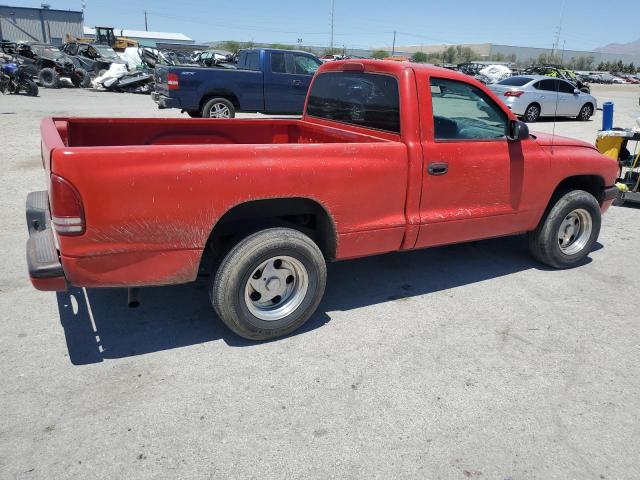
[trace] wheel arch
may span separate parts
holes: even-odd
[[[330,260],[335,259],[337,246],[337,232],[334,220],[326,207],[316,200],[306,197],[280,197],[251,200],[237,204],[227,210],[216,222],[212,227],[204,248],[200,265],[201,269],[208,267],[207,262],[213,257],[220,257],[237,239],[259,230],[275,226],[289,227],[298,230],[312,238],[319,247],[325,257]]]
[[[202,96],[199,105],[199,110],[202,110],[205,104],[210,100],[217,97],[224,98],[230,101],[233,105],[236,111],[240,111],[240,103],[238,98],[236,94],[232,91],[228,89],[215,89],[215,90],[208,92]]]
[[[595,174],[582,174],[568,177],[559,182],[550,198],[549,205],[552,205],[558,198],[572,190],[583,190],[593,195],[600,204],[602,204],[603,198],[603,192],[605,184],[605,180],[602,176]]]
[[[539,111],[538,118],[543,117],[542,106],[538,101],[535,101],[535,100],[529,103],[528,103],[524,110],[523,114],[523,118],[526,118],[526,114],[528,110],[532,105],[536,105],[538,107]]]

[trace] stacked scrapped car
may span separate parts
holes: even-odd
[[[91,80],[89,73],[84,69],[76,66],[71,59],[56,47],[51,45],[33,42],[25,43],[3,42],[1,46],[3,52],[19,60],[29,74],[37,78],[41,86],[48,88],[59,88],[61,85],[60,78],[68,78],[75,87],[89,87]]]
[[[81,68],[97,76],[101,75],[109,69],[112,64],[126,64],[109,45],[104,45],[94,44],[79,42],[68,42],[61,47],[61,51],[72,61],[77,68]]]

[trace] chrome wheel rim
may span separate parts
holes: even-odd
[[[209,115],[210,118],[230,118],[230,110],[226,104],[220,103],[216,103],[210,108]]]
[[[265,261],[252,271],[245,287],[245,303],[250,313],[261,320],[268,321],[276,321],[285,318],[297,309],[302,303],[309,287],[309,277],[306,269],[300,261],[290,256],[276,256]]]
[[[569,255],[573,255],[582,251],[587,244],[590,238],[593,226],[592,218],[589,212],[584,209],[576,209],[569,213],[562,222],[558,231],[558,244],[562,253]]]
[[[591,109],[589,106],[585,106],[582,108],[581,115],[581,119],[586,119],[590,118],[591,114]]]
[[[527,114],[526,116],[527,120],[532,121],[534,121],[538,116],[538,109],[536,106],[532,106],[527,110]]]

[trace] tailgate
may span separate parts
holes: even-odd
[[[169,92],[167,80],[167,75],[170,71],[170,67],[166,66],[156,66],[154,74],[155,82],[155,91],[160,94],[167,96],[169,95]]]
[[[41,137],[41,157],[44,169],[50,174],[51,168],[51,154],[54,149],[59,148],[63,148],[67,146],[67,127],[68,123],[66,118],[61,118],[47,117],[42,120],[40,125]]]

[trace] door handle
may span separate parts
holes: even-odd
[[[430,163],[427,168],[429,175],[437,176],[446,174],[448,171],[448,163]]]
[[[302,85],[302,84],[301,80],[292,80],[292,85],[297,87]]]

